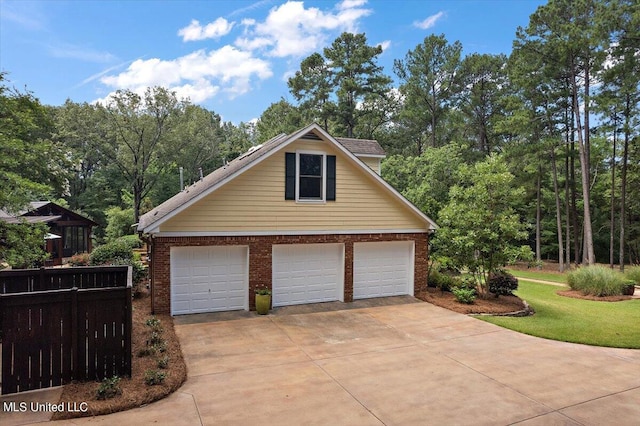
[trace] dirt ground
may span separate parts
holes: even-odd
[[[146,323],[151,316],[149,295],[145,293],[133,300],[132,363],[132,378],[122,378],[119,384],[122,393],[112,398],[98,401],[96,395],[100,382],[71,383],[64,386],[60,401],[88,402],[88,409],[87,413],[61,412],[55,413],[52,420],[64,419],[82,416],[92,416],[112,413],[138,407],[163,398],[178,389],[186,379],[187,373],[179,342],[175,334],[171,315],[155,315],[162,327],[160,335],[166,342],[166,351],[144,356],[139,356],[140,352],[147,347],[147,341],[150,337],[152,330]],[[161,384],[150,386],[145,383],[145,373],[148,369],[166,373],[166,377]],[[158,367],[158,360],[168,355],[168,366],[163,369]]]

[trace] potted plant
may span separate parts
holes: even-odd
[[[627,281],[623,287],[622,292],[623,295],[628,295],[633,296],[635,291],[635,281],[631,280],[627,280]]]
[[[267,315],[270,308],[271,302],[271,290],[265,287],[255,288],[255,304],[257,313],[261,315]]]

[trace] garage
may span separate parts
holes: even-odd
[[[354,277],[353,281],[354,293],[354,299],[359,299],[403,295],[413,295],[414,281],[414,241],[393,241],[391,242],[376,242],[354,243]]]
[[[248,246],[205,246],[203,247],[172,247],[170,253],[171,287],[171,315],[248,309]]]
[[[272,249],[272,303],[274,307],[301,304],[334,301],[344,301],[344,244],[291,244],[289,245],[274,245]]]

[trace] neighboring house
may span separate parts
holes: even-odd
[[[399,295],[412,295],[427,281],[427,255],[429,234],[436,228],[436,224],[402,196],[379,176],[380,161],[385,155],[377,141],[334,138],[315,123],[290,135],[280,135],[256,147],[187,188],[140,218],[138,231],[148,235],[151,253],[152,308],[155,313],[182,314],[254,308],[253,290],[264,287],[272,289],[272,305],[277,306],[334,301],[350,302],[355,299]]]
[[[12,215],[0,210],[0,220],[10,223],[46,223],[49,227],[49,234],[46,238],[46,250],[50,255],[45,265],[61,265],[63,259],[84,252],[91,252],[92,248],[91,235],[92,227],[97,226],[95,222],[54,203],[46,201],[30,202],[29,207],[16,215]]]

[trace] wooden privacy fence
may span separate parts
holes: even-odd
[[[2,394],[12,393],[61,385],[74,380],[100,380],[106,377],[131,375],[131,338],[132,322],[131,299],[132,276],[131,267],[123,266],[93,267],[0,271],[0,317],[2,333]]]

